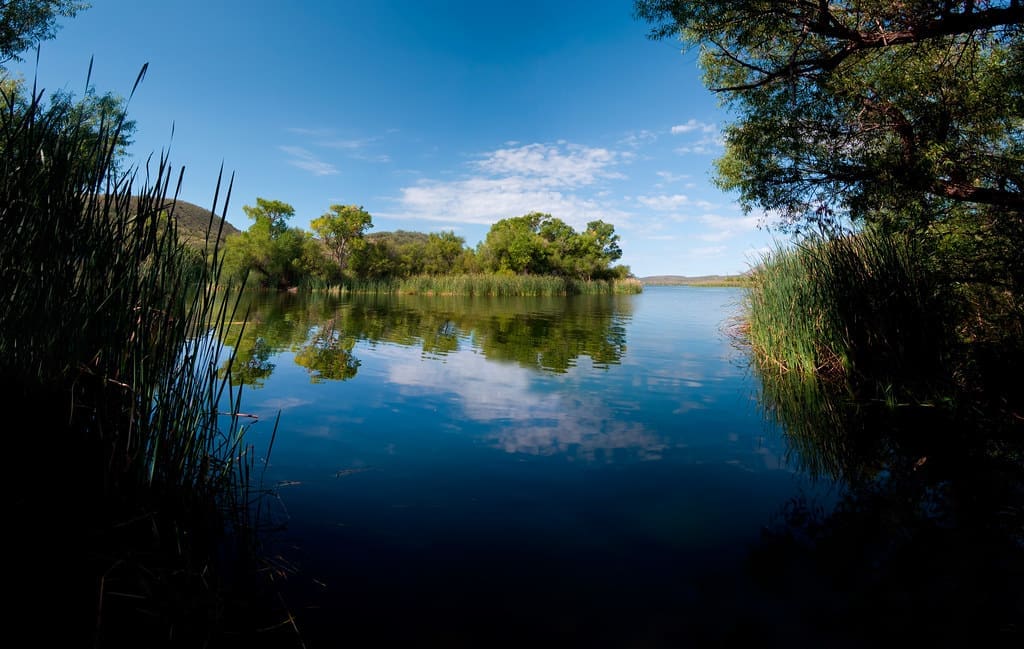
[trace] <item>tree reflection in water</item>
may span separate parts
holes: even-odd
[[[477,298],[382,295],[356,295],[343,298],[324,294],[301,295],[252,293],[249,318],[240,338],[237,331],[228,331],[227,340],[240,339],[237,359],[231,371],[234,382],[260,388],[276,368],[269,360],[282,352],[292,352],[295,363],[307,370],[311,382],[353,379],[361,366],[356,354],[357,342],[373,345],[387,343],[421,347],[424,355],[445,356],[468,346],[479,349],[488,359],[513,362],[540,371],[565,372],[583,356],[589,357],[596,368],[617,364],[626,350],[624,318],[628,317],[629,302],[621,296],[584,296],[549,298]]]

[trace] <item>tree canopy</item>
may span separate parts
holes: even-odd
[[[331,205],[329,212],[311,222],[311,227],[320,237],[335,262],[343,272],[347,266],[350,254],[362,239],[366,231],[373,227],[371,215],[360,206],[350,205]]]
[[[1024,6],[1019,0],[954,2],[816,1],[688,2],[680,0],[636,0],[636,15],[652,24],[651,38],[677,37],[698,48],[706,84],[718,93],[737,118],[725,128],[726,153],[716,162],[719,186],[738,191],[743,207],[774,211],[794,230],[810,225],[828,228],[849,219],[903,228],[924,225],[952,214],[981,213],[1019,220],[1024,206]]]
[[[20,60],[19,54],[42,41],[52,39],[55,35],[57,26],[56,22],[58,17],[72,17],[82,10],[88,8],[89,4],[73,0],[3,0],[0,4],[0,65],[13,60]]]
[[[610,265],[621,257],[622,253],[618,245],[619,238],[612,225],[599,220],[590,222],[585,231],[578,233],[570,226],[561,220],[544,213],[532,212],[525,215],[500,220],[493,225],[478,250],[479,262],[485,270],[518,274],[548,274],[587,280],[612,278],[617,273]]]
[[[252,272],[261,286],[285,288],[297,285],[301,278],[315,273],[322,266],[320,253],[311,236],[300,228],[289,228],[287,223],[295,214],[294,207],[281,201],[257,198],[255,206],[243,205],[243,211],[253,222],[249,229],[228,238],[225,245],[225,268],[228,275],[241,278]]]

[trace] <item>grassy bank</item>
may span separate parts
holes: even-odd
[[[533,275],[465,274],[461,275],[425,275],[393,280],[353,280],[333,289],[340,292],[357,293],[392,293],[412,295],[493,296],[536,296],[543,297],[577,295],[635,294],[642,292],[642,284],[637,279],[602,280],[582,281],[555,276]]]
[[[16,596],[5,637],[18,646],[201,645],[217,638],[258,580],[253,566],[256,450],[244,442],[248,421],[238,416],[239,393],[215,369],[232,355],[221,337],[227,323],[242,319],[230,287],[220,285],[219,250],[213,244],[207,252],[211,265],[196,264],[196,254],[179,244],[174,218],[172,172],[165,155],[147,175],[153,182],[140,189],[134,185],[136,170],[115,168],[122,119],[91,121],[91,115],[5,87],[0,102],[0,253],[0,393],[7,416],[25,423],[11,428],[5,444],[15,527],[8,535],[14,561],[7,582]]]

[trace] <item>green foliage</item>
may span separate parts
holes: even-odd
[[[248,230],[226,239],[225,260],[226,271],[230,277],[239,278],[250,276],[252,281],[262,287],[287,288],[295,286],[312,272],[322,270],[315,249],[309,245],[310,235],[300,228],[288,228],[287,223],[294,215],[294,208],[290,205],[280,201],[257,198],[257,206],[243,206],[244,213],[255,222]]]
[[[90,5],[74,0],[5,0],[0,6],[0,64],[13,60],[20,60],[19,54],[45,40],[53,39],[57,28],[56,22],[59,17],[72,17]]]
[[[231,336],[239,336],[238,359],[230,368],[222,368],[222,375],[230,374],[233,382],[260,388],[277,367],[271,360],[288,350],[297,365],[306,369],[310,383],[347,380],[356,376],[360,366],[359,343],[389,343],[421,347],[424,354],[440,355],[454,352],[470,344],[492,359],[510,361],[538,371],[565,372],[582,356],[588,356],[596,367],[608,367],[620,362],[627,349],[622,317],[628,316],[631,302],[607,293],[570,297],[555,295],[551,297],[404,295],[385,288],[376,294],[353,294],[341,297],[321,291],[295,295],[279,293],[250,295],[250,320],[245,328],[232,327]]]
[[[689,45],[699,45],[706,83],[717,91],[738,118],[725,129],[726,154],[718,161],[718,180],[723,188],[738,191],[744,207],[776,211],[795,229],[832,229],[849,219],[901,229],[918,228],[957,212],[980,213],[991,211],[1005,219],[1019,219],[1024,207],[1024,8],[1017,2],[832,2],[683,2],[679,0],[638,0],[637,15],[655,24],[653,37],[678,36]]]
[[[508,273],[477,273],[471,274],[420,275],[404,278],[394,278],[386,280],[355,281],[346,283],[343,290],[350,293],[372,293],[391,292],[410,295],[509,296],[552,296],[634,294],[642,292],[642,285],[638,279],[626,277],[606,280],[577,280],[551,275],[515,275]]]
[[[585,280],[616,277],[616,272],[609,267],[611,263],[619,259],[622,254],[613,226],[599,220],[590,222],[584,232],[578,233],[562,221],[547,214],[535,212],[526,215],[499,220],[492,227],[476,253],[482,270],[500,273],[550,275]]]
[[[954,345],[953,334],[958,315],[944,277],[932,262],[934,252],[920,239],[871,231],[827,240],[811,240],[790,251],[780,251],[765,260],[754,275],[746,310],[749,338],[756,361],[765,372],[793,372],[848,384],[851,392],[872,400],[895,385],[901,399],[926,400],[949,394],[955,383],[949,373]]]
[[[561,220],[537,212],[496,222],[476,251],[466,246],[463,238],[450,231],[427,233],[404,231],[365,233],[372,225],[372,216],[360,207],[333,205],[331,211],[312,221],[316,240],[297,229],[287,229],[286,221],[294,214],[291,205],[257,198],[257,206],[244,209],[255,222],[246,233],[227,239],[225,264],[230,277],[248,277],[262,287],[333,286],[370,282],[378,288],[395,280],[424,281],[418,278],[482,274],[551,276],[560,287],[555,292],[578,292],[575,288],[564,289],[568,282],[584,286],[590,281],[625,280],[631,275],[628,267],[611,265],[623,255],[613,226],[597,219],[589,223],[586,230],[579,234]]]
[[[73,143],[78,149],[77,155],[82,162],[91,161],[92,165],[109,167],[114,174],[118,172],[136,127],[135,122],[127,118],[124,99],[112,93],[100,94],[87,82],[84,96],[79,99],[65,90],[52,93],[48,100],[44,100],[42,90],[33,95],[22,80],[6,79],[0,85],[0,109],[8,123],[42,120],[46,124],[39,127],[51,134],[73,134]],[[16,138],[10,138],[3,145],[10,155],[25,155],[19,148],[26,143]],[[64,147],[72,144],[71,137],[63,141]],[[144,66],[138,80],[146,73]]]
[[[361,207],[353,205],[332,205],[329,212],[310,222],[314,232],[318,235],[341,272],[347,270],[350,255],[359,247],[366,231],[373,227],[371,215]]]

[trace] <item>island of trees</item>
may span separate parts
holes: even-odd
[[[467,246],[464,239],[450,231],[428,233],[404,231],[371,233],[372,217],[361,205],[331,205],[327,212],[311,221],[312,233],[288,225],[296,210],[283,201],[259,198],[242,209],[252,222],[248,230],[226,237],[224,252],[225,276],[264,288],[333,287],[349,290],[396,290],[405,292],[452,293],[554,294],[639,291],[641,286],[626,266],[613,264],[623,256],[613,225],[600,220],[592,221],[579,233],[559,218],[538,211],[497,221],[476,248]]]

